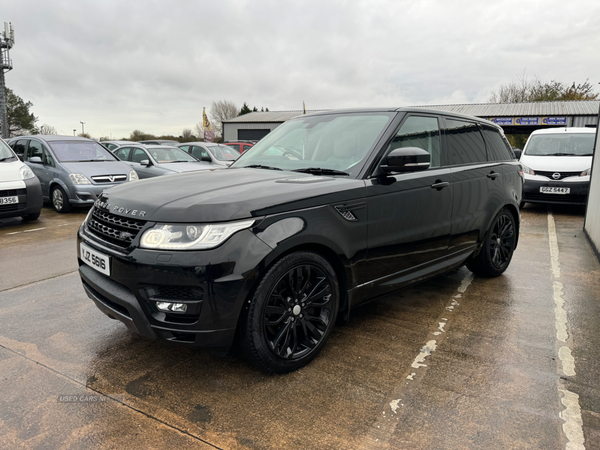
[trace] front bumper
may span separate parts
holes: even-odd
[[[25,188],[11,189],[4,190],[1,183],[0,186],[0,196],[18,196],[19,202],[15,204],[0,205],[0,218],[19,217],[27,216],[31,214],[37,213],[42,209],[43,201],[41,186],[39,181],[36,177],[23,181]]]
[[[74,205],[85,206],[89,205],[90,206],[97,200],[103,191],[115,186],[117,186],[124,183],[108,183],[96,185],[92,184],[84,185],[69,185],[69,203]]]
[[[212,250],[176,252],[135,249],[128,254],[118,252],[86,233],[85,222],[78,232],[78,252],[79,272],[85,291],[100,310],[110,317],[121,321],[132,331],[152,339],[165,340],[193,346],[208,347],[216,351],[225,351],[231,346],[243,304],[257,278],[260,264],[272,250],[248,230],[240,231],[218,248]],[[110,257],[110,277],[99,272],[81,261],[79,247],[81,242]],[[187,304],[187,314],[166,313],[159,311],[156,306],[157,301]]]
[[[562,204],[581,205],[586,205],[588,196],[590,183],[588,177],[588,181],[575,182],[547,180],[546,181],[526,179],[523,188],[523,194],[522,201],[530,203]],[[549,194],[540,192],[540,187],[551,187],[570,188],[570,194]]]

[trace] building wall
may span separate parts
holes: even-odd
[[[593,161],[590,191],[586,213],[584,229],[599,259],[600,259],[600,135],[598,127],[596,133],[596,139],[594,156]]]
[[[229,141],[238,140],[238,130],[243,129],[270,129],[271,131],[278,127],[282,122],[273,123],[255,122],[240,123],[234,122],[232,123],[224,123],[223,128],[224,140]]]

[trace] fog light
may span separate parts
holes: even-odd
[[[187,310],[187,305],[182,303],[159,302],[158,303],[157,301],[156,306],[159,311],[166,312],[185,313]]]
[[[174,312],[178,312],[185,313],[187,310],[187,305],[182,303],[173,303],[170,309]]]
[[[165,312],[170,311],[170,307],[172,304],[168,302],[157,302],[156,305],[158,310],[163,311]]]

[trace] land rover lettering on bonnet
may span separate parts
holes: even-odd
[[[474,273],[487,277],[500,276],[508,266],[518,242],[523,180],[520,166],[499,126],[481,119],[431,110],[402,108],[334,111],[296,117],[273,131],[226,169],[183,173],[120,185],[102,193],[78,231],[79,271],[85,292],[102,312],[143,336],[191,346],[202,346],[223,354],[235,343],[250,362],[266,372],[285,373],[304,366],[319,354],[336,323],[348,322],[352,307],[466,264]]]

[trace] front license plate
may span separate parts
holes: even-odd
[[[540,193],[549,194],[569,194],[570,192],[570,188],[558,187],[540,187]]]
[[[85,263],[96,270],[110,277],[110,257],[92,249],[84,244],[80,244],[80,257],[84,263]]]
[[[19,202],[18,197],[19,196],[13,196],[9,197],[0,197],[0,205],[9,204],[15,204]]]

